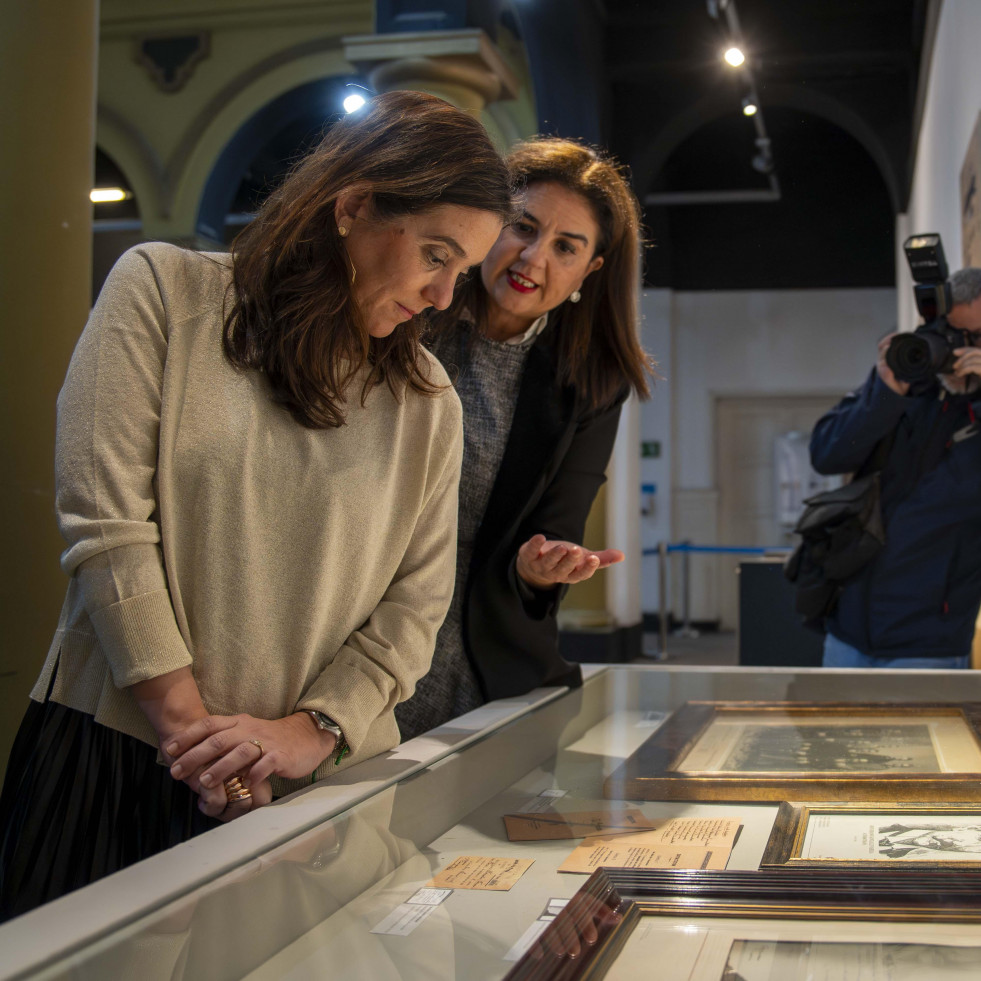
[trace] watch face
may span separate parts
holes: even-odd
[[[319,712],[313,712],[314,717],[321,730],[330,731],[338,735],[340,734],[340,727],[327,716],[323,713]]]

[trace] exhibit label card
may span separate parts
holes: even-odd
[[[533,863],[531,859],[503,858],[472,856],[459,856],[425,885],[434,888],[487,890],[505,891],[510,889]]]
[[[738,818],[679,818],[670,820],[654,830],[624,834],[596,836],[585,839],[569,856],[559,868],[560,872],[590,873],[601,867],[710,869],[725,869],[740,823]]]
[[[654,824],[638,807],[612,807],[565,813],[552,810],[531,814],[504,815],[504,820],[509,841],[528,841],[582,838],[599,834],[615,834],[655,828]]]
[[[385,918],[369,931],[372,933],[399,936],[408,936],[426,919],[438,908],[434,905],[426,905],[403,903],[398,906]]]

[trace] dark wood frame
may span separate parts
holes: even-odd
[[[595,981],[605,975],[641,917],[654,915],[694,917],[705,916],[909,922],[981,923],[981,870],[900,870],[887,877],[870,870],[842,871],[835,870],[675,871],[636,869],[597,869],[506,976],[504,981]]]
[[[927,716],[955,716],[963,720],[981,752],[981,703],[840,703],[724,701],[693,701],[685,703],[605,781],[604,794],[607,799],[632,800],[784,801],[793,799],[851,801],[917,801],[936,802],[981,800],[981,772],[958,771],[937,773],[827,772],[768,774],[748,771],[743,773],[705,773],[675,769],[721,713],[793,714],[803,716],[838,715],[871,723],[878,717],[902,713]]]

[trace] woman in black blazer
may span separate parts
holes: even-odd
[[[447,368],[463,403],[465,444],[460,493],[457,581],[452,606],[438,637],[432,668],[395,712],[404,741],[490,700],[523,694],[540,685],[580,685],[580,669],[559,655],[556,614],[566,587],[623,558],[615,548],[594,552],[579,546],[591,504],[605,476],[623,402],[632,390],[646,398],[649,361],[638,342],[640,209],[619,165],[603,152],[566,139],[539,138],[517,145],[508,160],[522,188],[522,216],[503,232],[476,274],[459,289],[451,307],[434,317],[429,345]]]

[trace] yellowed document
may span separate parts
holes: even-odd
[[[561,872],[590,873],[600,867],[703,869],[725,869],[740,823],[737,818],[682,818],[669,820],[654,830],[625,834],[595,836],[585,839],[569,856],[559,868]]]
[[[654,822],[644,816],[640,809],[633,807],[611,807],[601,809],[564,813],[553,810],[540,812],[505,815],[504,820],[509,841],[525,841],[580,838],[602,834],[626,833],[655,827]]]
[[[510,889],[533,863],[532,859],[503,858],[472,856],[459,856],[425,885],[429,887],[438,888],[487,890],[505,891]]]

